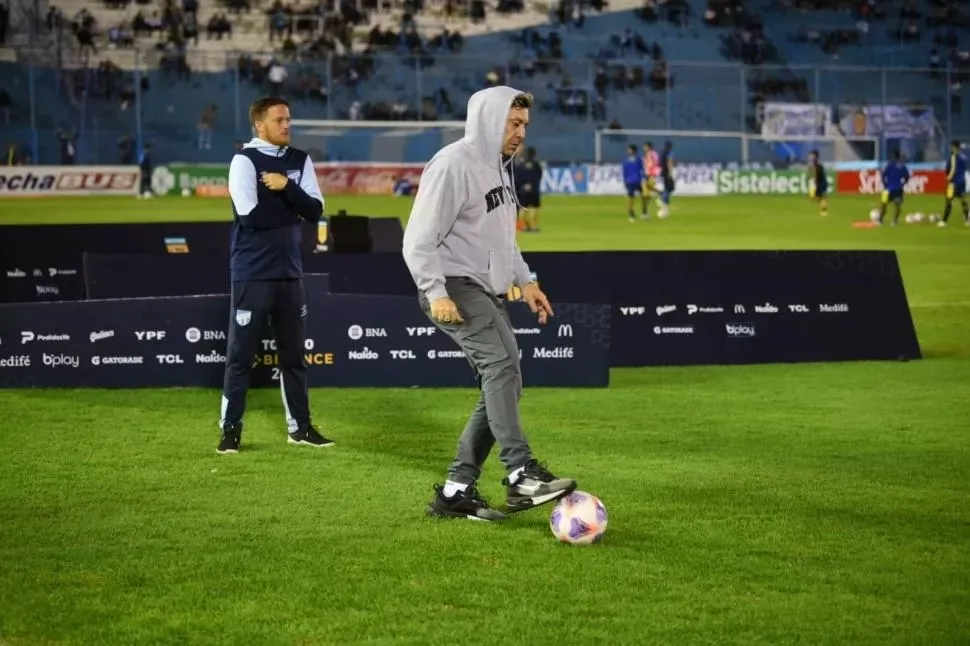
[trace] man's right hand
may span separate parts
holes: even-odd
[[[460,324],[464,322],[459,313],[456,305],[452,299],[445,297],[430,302],[430,313],[433,320],[444,323],[453,324]]]

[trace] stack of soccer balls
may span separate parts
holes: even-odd
[[[589,493],[581,491],[576,491],[561,499],[555,506],[550,517],[550,527],[554,536],[561,542],[579,545],[586,545],[599,542],[605,533],[608,523],[608,516],[606,508],[598,498]]]
[[[905,223],[910,224],[915,224],[926,223],[935,224],[941,220],[941,215],[934,213],[928,215],[920,212],[906,214],[904,218]],[[875,222],[879,222],[880,210],[875,208],[870,211],[870,219]],[[887,219],[892,217],[891,213],[887,213]]]

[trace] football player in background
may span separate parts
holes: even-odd
[[[818,201],[821,216],[828,216],[827,199],[828,186],[825,169],[819,158],[819,154],[817,150],[811,150],[809,157],[809,167],[808,171],[810,180],[809,193],[809,199]]]
[[[963,210],[965,225],[970,226],[970,213],[966,196],[966,184],[967,162],[960,149],[960,141],[954,140],[951,144],[951,151],[946,164],[947,183],[945,208],[942,219],[938,224],[939,227],[946,227],[952,208],[953,199],[959,199]]]
[[[910,174],[908,168],[901,160],[899,150],[894,150],[882,173],[882,179],[883,187],[881,208],[878,223],[883,224],[888,204],[892,202],[895,206],[894,217],[892,225],[896,226],[899,222],[901,207],[904,197],[905,184],[910,180]]]
[[[525,153],[525,158],[513,166],[513,170],[520,208],[519,216],[523,231],[530,232],[539,232],[539,211],[541,204],[541,185],[543,169],[539,161],[534,147],[529,147]]]
[[[644,174],[645,178],[643,184],[643,198],[648,204],[657,197],[657,180],[661,173],[660,162],[660,157],[650,141],[643,145],[643,158]],[[646,212],[644,217],[647,217]]]
[[[627,152],[627,156],[622,163],[622,173],[627,195],[628,214],[630,222],[635,222],[634,205],[636,195],[641,195],[642,219],[648,218],[648,202],[644,192],[645,177],[643,160],[638,156],[636,146],[630,145]]]

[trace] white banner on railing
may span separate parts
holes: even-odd
[[[763,137],[810,136],[822,136],[826,134],[828,124],[831,120],[832,107],[825,104],[770,102],[765,102],[764,107],[764,113],[761,126],[761,133]]]
[[[8,166],[0,168],[0,198],[22,196],[53,196],[138,195],[140,172],[138,166]]]
[[[716,165],[698,164],[685,164],[676,166],[674,171],[675,183],[675,194],[686,196],[712,196],[717,194],[717,185],[716,181],[718,169]],[[621,165],[615,164],[589,165],[588,184],[588,194],[595,195],[626,195],[626,189],[623,180]],[[658,190],[662,190],[662,182],[658,180]]]

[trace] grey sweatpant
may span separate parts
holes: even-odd
[[[478,376],[481,389],[481,396],[458,441],[457,454],[449,470],[449,479],[459,483],[474,484],[480,476],[482,467],[496,441],[500,448],[499,457],[508,472],[524,466],[533,456],[521,427],[518,406],[522,390],[519,351],[512,326],[503,301],[492,295],[471,279],[459,277],[447,277],[446,288],[464,320],[462,324],[432,322],[459,345]],[[419,299],[423,311],[430,319],[430,305],[422,294]]]

